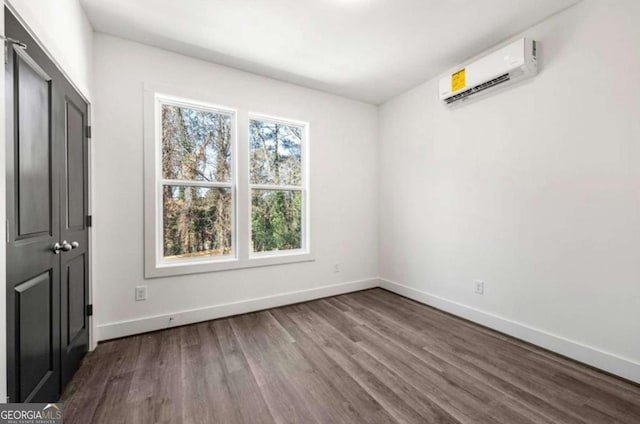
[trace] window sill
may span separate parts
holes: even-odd
[[[185,262],[173,264],[166,264],[145,266],[145,279],[204,273],[237,270],[253,268],[315,261],[314,255],[306,252],[301,252],[289,253],[281,252],[279,253],[263,254],[251,257],[243,260],[236,258],[223,259],[206,262]]]

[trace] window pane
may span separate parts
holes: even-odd
[[[251,184],[267,184],[301,186],[301,173],[301,147],[303,128],[295,126],[276,123],[264,122],[257,120],[250,120],[250,152]]]
[[[194,187],[188,186],[171,186],[165,185],[163,189],[163,249],[165,259],[206,256],[216,256],[230,254],[232,245],[232,200],[231,189],[225,188]]]
[[[260,252],[280,250],[298,249],[302,247],[302,191],[253,190],[252,195],[252,252]]]
[[[228,182],[231,178],[231,151],[232,117],[226,114],[169,105],[162,105],[162,163],[163,179],[190,180],[217,182]]]

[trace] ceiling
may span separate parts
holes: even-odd
[[[574,0],[80,0],[95,30],[270,77],[376,104],[381,103],[443,72],[468,57],[475,55],[578,1]]]

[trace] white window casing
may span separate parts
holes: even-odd
[[[145,85],[144,97],[144,240],[145,278],[151,278],[230,270],[291,263],[313,261],[310,245],[309,156],[309,123],[251,113],[198,100],[193,100],[174,91]],[[231,161],[231,181],[220,182],[172,180],[164,179],[162,173],[162,153],[161,108],[163,104],[230,115],[232,124]],[[163,255],[163,208],[162,189],[164,185],[192,186],[230,189],[231,193],[232,229],[231,252],[225,255],[192,257],[166,260]],[[248,128],[250,119],[295,126],[303,129],[303,137],[301,145],[301,186],[286,186],[262,184],[249,184],[249,141]],[[300,191],[302,208],[301,227],[301,249],[251,253],[251,194],[254,189],[289,191]]]

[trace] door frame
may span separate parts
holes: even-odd
[[[93,129],[94,125],[91,100],[87,95],[74,81],[65,69],[47,47],[45,42],[38,36],[29,24],[11,3],[11,0],[1,0],[0,9],[0,34],[4,36],[4,7],[8,8],[36,42],[88,105],[88,123]],[[4,199],[0,204],[0,232],[5,238],[5,242],[0,243],[0,310],[6,311],[6,243],[6,203]],[[5,403],[7,399],[7,357],[6,334],[7,330],[6,313],[0,313],[0,403]],[[6,199],[6,160],[5,103],[3,99],[0,103],[0,161],[0,198]],[[93,200],[94,186],[92,177],[94,168],[93,142],[96,134],[92,133],[87,149],[88,159],[88,214],[93,216]],[[88,259],[88,290],[89,304],[93,304],[93,251],[95,246],[93,232],[93,227],[88,227],[89,246]],[[95,321],[91,315],[89,321],[89,351],[94,350],[97,344],[95,337]],[[5,80],[3,76],[0,80],[0,98],[5,99]],[[0,44],[4,44],[1,39]]]

